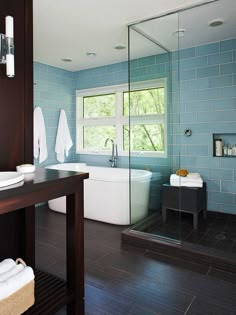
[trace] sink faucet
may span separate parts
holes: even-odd
[[[104,145],[106,148],[108,141],[111,141],[112,143],[112,154],[109,160],[110,164],[111,162],[111,167],[117,167],[118,152],[117,145],[118,144],[114,144],[114,142],[111,138],[107,138]]]

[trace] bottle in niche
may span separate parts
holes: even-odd
[[[228,156],[232,156],[232,147],[229,143],[228,148]]]
[[[232,147],[232,156],[236,156],[236,145],[235,143]]]
[[[228,144],[225,142],[223,146],[223,154],[224,156],[228,156]]]
[[[222,156],[223,150],[222,139],[215,139],[215,156]]]

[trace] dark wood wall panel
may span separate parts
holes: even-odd
[[[2,0],[0,8],[0,32],[5,34],[5,15],[12,15],[14,18],[14,32],[15,54],[15,78],[6,78],[6,72],[5,65],[0,65],[0,157],[0,171],[6,171],[15,170],[16,165],[33,162],[33,67],[32,12],[32,0]],[[5,241],[0,243],[0,259],[8,257],[24,256],[24,231],[26,218],[24,209],[16,213],[3,215],[0,216],[0,239]]]

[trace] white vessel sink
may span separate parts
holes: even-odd
[[[0,172],[0,187],[3,187],[15,184],[19,182],[24,180],[24,174],[17,172]]]

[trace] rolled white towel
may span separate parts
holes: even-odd
[[[10,269],[6,272],[1,274],[0,277],[0,283],[7,280],[9,278],[15,275],[19,272],[24,268],[23,264],[19,264],[17,265],[16,265]]]
[[[0,300],[7,298],[9,296],[27,284],[34,279],[34,273],[32,268],[27,266],[28,267],[26,267],[15,275],[9,278],[5,281],[0,283]]]
[[[7,259],[6,259],[1,262],[0,263],[0,276],[3,272],[4,273],[13,267],[16,266],[16,262],[13,259],[9,258]]]

